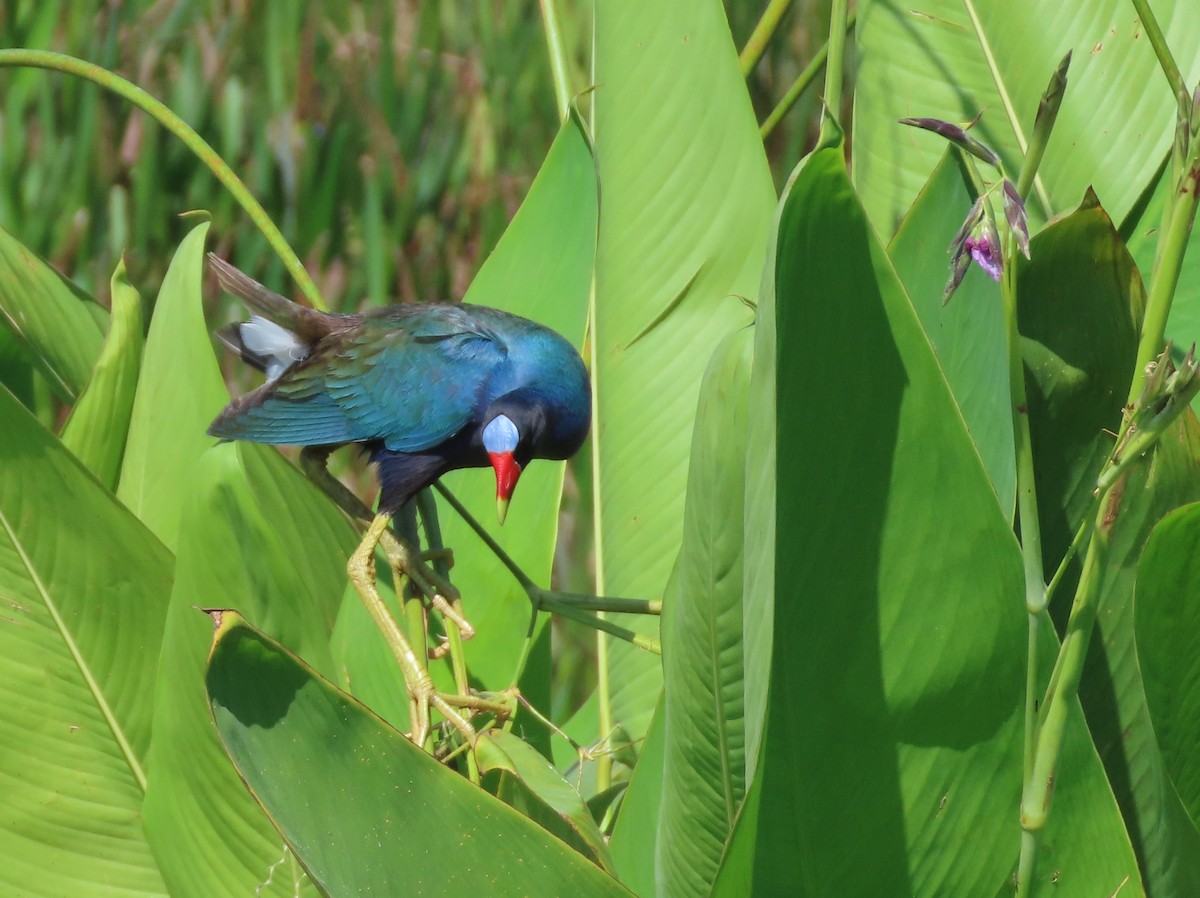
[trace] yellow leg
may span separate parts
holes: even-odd
[[[430,733],[430,706],[434,707],[473,744],[476,731],[436,690],[428,672],[394,619],[379,593],[376,585],[375,552],[385,534],[389,533],[390,515],[380,514],[372,520],[361,543],[351,556],[347,565],[348,576],[396,658],[404,677],[412,711],[412,742],[423,747]]]

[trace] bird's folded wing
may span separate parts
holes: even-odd
[[[268,384],[232,404],[214,424],[209,433],[225,438],[277,444],[320,445],[381,440],[390,451],[416,452],[438,445],[460,431],[479,410],[483,390],[507,358],[502,343],[475,331],[464,332],[452,326],[442,326],[442,334],[418,321],[405,328],[384,332],[371,327],[348,335],[324,352],[320,347],[312,357],[284,373],[278,381]]]

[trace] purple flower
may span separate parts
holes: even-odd
[[[999,241],[994,228],[985,220],[981,229],[977,233],[966,238],[964,245],[973,260],[994,280],[1000,282],[1003,262]]]

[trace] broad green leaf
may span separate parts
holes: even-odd
[[[1022,335],[1046,577],[1051,577],[1070,543],[1079,521],[1091,513],[1096,477],[1114,445],[1110,434],[1118,429],[1136,355],[1137,332],[1146,300],[1137,268],[1103,208],[1090,193],[1077,211],[1046,228],[1031,241],[1031,261],[1018,269],[1019,326]]]
[[[446,769],[275,641],[246,624],[235,611],[221,612],[205,681],[217,730],[251,793],[263,806],[313,879],[330,898],[375,894],[558,896],[563,894],[628,895],[616,881],[515,811]]]
[[[1096,633],[1092,640],[1080,690],[1092,735],[1106,768],[1138,854],[1147,892],[1155,898],[1186,898],[1200,893],[1200,837],[1170,783],[1146,703],[1145,689],[1135,647],[1134,591],[1140,557],[1154,526],[1174,508],[1200,500],[1200,424],[1190,412],[1163,436],[1151,460],[1134,468],[1123,488],[1118,486],[1110,515],[1114,515]]]
[[[577,346],[583,345],[588,299],[596,247],[598,192],[595,161],[582,123],[574,113],[564,123],[520,209],[463,299],[517,313],[553,328]],[[530,601],[506,569],[452,509],[443,505],[441,520],[443,541],[457,553],[452,578],[463,594],[466,613],[478,635],[465,645],[472,676],[488,688],[501,689],[512,685],[530,617]],[[496,524],[494,474],[489,468],[455,472],[442,479],[533,581],[549,587],[565,465],[540,460],[523,472],[504,528]],[[537,705],[548,704],[549,695],[529,696]]]
[[[748,394],[754,334],[752,328],[742,328],[719,345],[702,384],[694,431],[681,550],[666,590],[662,627],[664,682],[664,760],[662,805],[658,815],[656,865],[661,894],[708,896],[745,790],[743,646],[742,642],[743,522]]]
[[[205,430],[228,399],[203,316],[200,288],[205,240],[209,226],[207,221],[193,228],[180,244],[162,284],[150,324],[121,473],[117,496],[169,547],[177,549],[180,508],[196,462],[213,441]]]
[[[111,285],[112,307],[108,332],[89,381],[62,430],[61,440],[111,492],[116,489],[129,428],[143,346],[142,309],[139,294],[128,282],[123,258],[113,275]]]
[[[911,303],[869,226],[846,173],[840,144],[818,150],[796,176],[781,211],[773,293],[775,342],[772,360],[776,395],[775,608],[769,708],[757,773],[758,823],[740,821],[728,855],[758,891],[808,895],[995,895],[1010,878],[1016,863],[1026,629],[1020,559],[1015,540]],[[1136,869],[1116,808],[1078,724],[1070,769],[1083,788],[1063,787],[1059,809],[1082,840],[1046,836],[1059,877],[1083,895],[1110,892]],[[848,345],[870,346],[868,354],[847,354]],[[870,846],[871,864],[862,863],[863,845]]]
[[[721,3],[671,0],[652,4],[629,2],[597,4],[594,25],[595,136],[603,199],[597,259],[592,351],[596,423],[594,428],[598,589],[602,594],[646,598],[661,596],[680,544],[691,432],[701,377],[717,343],[751,316],[738,298],[755,294],[775,199],[770,174]],[[612,718],[636,738],[644,733],[662,684],[660,659],[611,639],[607,653]],[[649,632],[655,621],[635,621],[632,625]]]
[[[963,124],[983,115],[970,133],[999,153],[1011,176],[1018,171],[1043,91],[1065,52],[1074,51],[1065,95],[1039,174],[1039,189],[1028,205],[1039,222],[1073,207],[1090,184],[1115,219],[1122,220],[1154,177],[1173,134],[1175,101],[1131,5],[1125,0],[927,0],[916,7],[902,0],[870,0],[860,11],[856,33],[859,59],[854,112],[855,182],[874,226],[885,238],[890,235],[944,152],[944,138],[897,124],[899,118],[921,115]],[[1153,7],[1189,85],[1200,75],[1200,8],[1187,0],[1156,0]]]
[[[1144,680],[1147,704],[1166,770],[1193,823],[1200,827],[1200,638],[1200,605],[1194,599],[1200,595],[1200,504],[1190,504],[1171,513],[1155,526],[1138,566],[1135,607],[1137,655]]]
[[[0,390],[0,598],[0,676],[5,696],[0,705],[0,777],[4,782],[4,812],[0,817],[0,893],[27,896],[165,896],[166,889],[142,831],[141,812],[157,664],[173,560],[158,540],[118,503],[7,390]]]
[[[209,621],[196,609],[237,602],[257,617],[268,630],[327,673],[334,673],[328,641],[345,585],[345,561],[358,541],[355,532],[324,496],[271,447],[248,444],[221,444],[204,453],[189,473],[180,526],[179,550],[155,699],[154,739],[145,809],[145,829],[173,897],[246,894],[291,896],[296,889],[313,896],[315,891],[255,803],[246,794],[213,731],[202,687]]]
[[[910,298],[960,408],[970,434],[987,469],[1002,508],[1012,512],[1016,480],[1003,313],[998,286],[974,265],[948,305],[943,302],[943,293],[950,271],[948,249],[974,201],[968,190],[956,152],[946,152],[904,218],[887,251]]]
[[[656,894],[655,851],[664,780],[665,720],[660,699],[640,749],[635,770],[621,799],[610,846],[618,877],[631,890],[642,897]]]
[[[502,729],[481,734],[475,748],[481,772],[504,771],[509,774],[509,788],[500,792],[505,801],[611,873],[612,863],[607,844],[588,808],[576,789],[533,747],[514,734]],[[504,793],[515,787],[525,793],[519,800]],[[530,803],[538,805],[538,809],[529,808]]]
[[[1089,196],[1079,210],[1045,229],[1031,241],[1032,261],[1018,271],[1018,297],[1046,570],[1053,574],[1080,521],[1095,514],[1092,494],[1097,473],[1112,448],[1112,437],[1103,431],[1118,427],[1133,367],[1144,298],[1136,267],[1104,212]],[[1168,788],[1146,709],[1133,646],[1132,594],[1137,559],[1154,523],[1171,508],[1200,496],[1194,480],[1200,455],[1185,423],[1163,441],[1171,447],[1155,456],[1153,475],[1138,469],[1118,494],[1099,622],[1080,692],[1091,732],[1127,824],[1149,894],[1189,896],[1200,886],[1200,864],[1186,862],[1200,847]],[[1055,607],[1066,610],[1074,577],[1066,577]]]
[[[101,349],[107,314],[89,297],[6,231],[0,228],[0,319],[29,351],[29,355],[62,400],[73,401],[83,389]]]

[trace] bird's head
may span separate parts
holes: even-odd
[[[508,506],[522,470],[522,462],[529,459],[519,458],[518,452],[522,443],[522,435],[516,423],[507,414],[499,413],[483,429],[482,438],[483,444],[496,475],[497,493],[497,509],[499,521],[502,525],[506,517]]]

